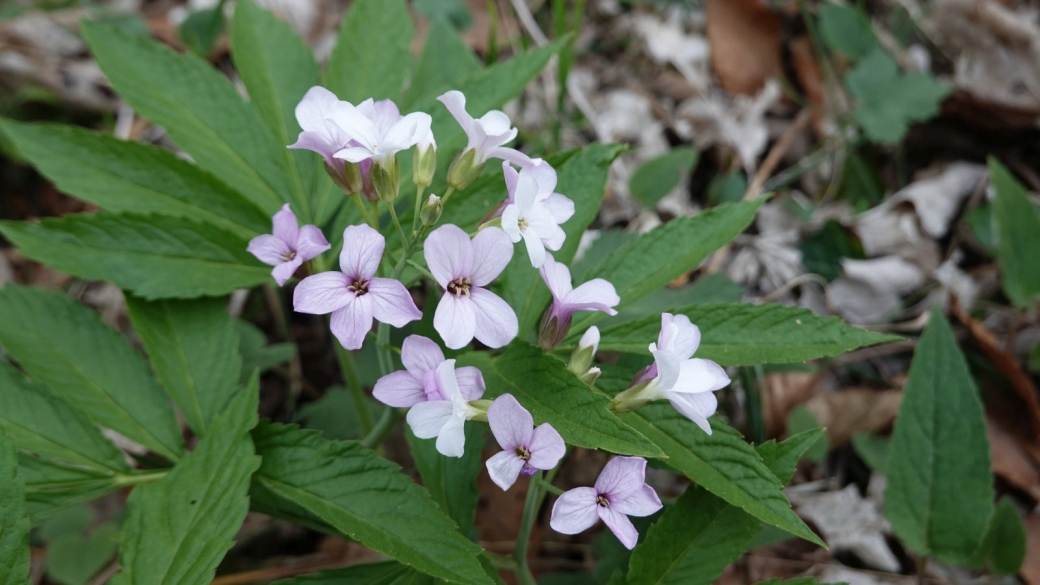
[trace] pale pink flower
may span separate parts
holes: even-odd
[[[436,98],[443,103],[465,132],[469,141],[463,152],[473,149],[475,153],[474,165],[481,165],[491,157],[510,161],[518,165],[528,164],[532,161],[528,156],[512,148],[502,146],[516,138],[518,131],[504,112],[497,110],[491,110],[478,119],[474,119],[466,110],[466,98],[460,91],[452,90]]]
[[[411,148],[420,142],[430,138],[432,117],[422,112],[415,112],[402,117],[396,105],[389,100],[374,102],[368,100],[356,107],[347,102],[339,102],[331,107],[326,114],[326,119],[333,123],[353,140],[349,145],[334,153],[333,157],[354,163],[370,160],[387,168],[396,153]]]
[[[283,285],[303,263],[330,249],[330,245],[320,230],[314,225],[297,226],[299,221],[286,203],[272,218],[273,235],[266,234],[255,237],[248,244],[247,251],[264,263],[275,267],[271,274],[279,286]]]
[[[504,490],[508,490],[521,474],[531,476],[538,470],[548,470],[554,468],[565,454],[566,446],[561,436],[549,423],[544,423],[535,428],[531,414],[510,394],[502,394],[489,406],[487,413],[488,421],[496,440],[503,451],[488,459],[486,464],[490,477],[494,483]]]
[[[380,378],[374,386],[373,395],[376,399],[392,407],[407,408],[424,401],[446,400],[447,396],[440,384],[436,373],[437,367],[446,360],[439,346],[429,338],[417,335],[410,335],[403,341],[401,357],[405,370],[394,372]],[[485,385],[479,368],[468,366],[455,369],[455,374],[462,396],[467,400],[476,400],[484,393]]]
[[[569,269],[565,264],[555,262],[551,254],[546,254],[540,273],[553,297],[553,301],[544,318],[539,337],[542,347],[552,348],[559,344],[569,330],[573,314],[577,311],[598,311],[613,315],[618,314],[614,308],[621,301],[614,287],[610,282],[600,278],[593,279],[574,288]]]
[[[440,391],[446,396],[444,400],[423,401],[415,404],[407,413],[406,419],[416,437],[423,439],[437,437],[436,448],[441,454],[451,457],[461,457],[464,453],[465,439],[464,422],[484,413],[481,410],[469,405],[467,397],[463,395],[456,377],[455,359],[442,361],[435,369],[435,374]]]
[[[340,255],[341,272],[328,271],[305,278],[294,291],[294,308],[297,312],[315,314],[332,313],[330,328],[345,349],[359,349],[371,327],[373,318],[396,327],[402,327],[409,322],[420,319],[422,315],[404,285],[397,280],[375,277],[385,246],[385,238],[368,225],[349,226],[344,232],[343,250]]]
[[[638,533],[627,516],[641,517],[651,515],[663,507],[655,490],[645,483],[646,460],[639,457],[614,457],[603,469],[593,487],[582,487],[571,489],[560,496],[553,506],[550,523],[553,529],[564,534],[576,534],[588,529],[601,519],[627,549],[633,549],[638,540]]]
[[[507,162],[502,165],[510,199],[501,214],[502,227],[515,243],[524,240],[533,267],[540,268],[546,256],[545,250],[559,250],[567,237],[560,225],[574,215],[574,204],[569,198],[554,192],[557,181],[557,173],[544,160],[522,167],[518,174]]]
[[[327,166],[333,169],[342,167],[342,162],[337,161],[333,155],[347,146],[351,140],[350,136],[335,123],[327,119],[327,115],[340,100],[330,91],[318,85],[310,88],[295,109],[296,118],[302,130],[296,143],[287,147],[293,149],[304,149],[313,151],[322,155]]]

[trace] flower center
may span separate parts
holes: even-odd
[[[296,251],[292,250],[290,250],[282,256],[284,261],[290,261],[294,259],[297,253]]]
[[[367,293],[368,289],[369,281],[362,278],[355,279],[351,285],[347,287],[347,290],[351,291],[355,296],[359,297]]]
[[[605,508],[609,507],[609,502],[605,496],[601,495],[597,495],[596,501],[597,505],[598,505]]]
[[[470,297],[471,277],[463,277],[449,282],[446,289],[448,293],[453,295],[457,298],[463,295]]]
[[[519,218],[518,223],[519,228],[521,231],[525,231],[528,229],[529,225],[528,221],[524,218]]]
[[[531,456],[530,450],[525,446],[521,445],[515,449],[516,454],[518,458],[526,462],[530,460]]]

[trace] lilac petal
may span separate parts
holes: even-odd
[[[326,119],[333,123],[349,137],[371,152],[380,141],[381,137],[374,123],[354,106],[347,102],[340,101],[330,107],[326,114]]]
[[[546,255],[546,251],[545,247],[537,233],[530,226],[528,229],[521,232],[533,268],[540,268],[544,261]]]
[[[520,211],[517,203],[510,203],[501,211],[501,228],[509,237],[513,243],[519,242],[523,236],[520,226]]]
[[[519,458],[513,450],[504,450],[489,458],[486,462],[486,466],[488,470],[491,480],[503,490],[508,490],[516,481],[525,462]]]
[[[572,290],[571,275],[567,266],[561,263],[556,263],[551,254],[546,254],[546,257],[540,269],[540,273],[544,282],[545,282],[555,300],[559,301],[563,301]]]
[[[548,163],[541,159],[535,159],[531,164],[524,167],[536,181],[540,201],[552,195],[557,185],[557,174],[554,168]],[[571,204],[572,212],[573,214],[573,204]],[[560,197],[564,197],[563,196],[556,194]]]
[[[485,159],[495,158],[507,161],[518,166],[524,166],[533,164],[533,160],[527,155],[515,149],[506,147],[497,147],[486,150]],[[513,138],[501,142],[503,143],[507,142]]]
[[[452,401],[456,410],[464,406],[466,401],[462,397],[455,372],[455,367],[456,360],[452,359],[448,359],[438,365],[437,369],[435,370],[437,383],[446,398]]]
[[[536,178],[531,173],[531,166],[521,169],[517,183],[514,196],[514,201],[520,209],[522,213],[526,214],[532,207],[535,203],[538,193],[539,186]]]
[[[296,244],[297,258],[306,261],[311,259],[330,249],[330,245],[319,228],[313,225],[305,225],[300,228]]]
[[[453,417],[453,407],[450,401],[443,400],[441,401],[426,401],[415,404],[407,413],[406,419],[414,435],[419,438],[426,439],[437,437],[449,419]]]
[[[467,275],[471,277],[473,285],[479,287],[485,286],[497,278],[509,263],[513,254],[513,247],[507,234],[499,228],[489,227],[478,232],[471,242],[472,256],[471,269]]]
[[[542,203],[550,212],[557,224],[563,224],[572,217],[575,211],[575,207],[573,201],[567,197],[557,193],[551,193]]]
[[[441,287],[446,287],[450,281],[460,277],[471,276],[470,272],[473,264],[473,253],[470,239],[467,233],[457,226],[452,224],[446,224],[431,232],[424,243],[424,254],[428,267]]]
[[[398,122],[402,119],[399,109],[395,103],[390,99],[386,99],[375,102],[370,98],[357,106],[360,111],[373,122],[379,134],[384,135]]]
[[[566,295],[564,302],[573,310],[601,311],[611,315],[616,315],[617,311],[612,308],[621,302],[614,286],[609,282],[601,278],[597,278],[582,284]]]
[[[493,401],[487,412],[488,422],[497,442],[502,449],[507,451],[516,449],[529,444],[534,430],[533,419],[530,413],[510,394],[503,394]]]
[[[280,210],[272,218],[274,236],[282,240],[291,246],[297,242],[298,238],[298,222],[296,217],[288,204],[284,204]]]
[[[566,238],[566,232],[558,226],[554,225],[549,236],[548,237],[542,236],[542,243],[547,250],[558,251],[562,246]]]
[[[247,251],[256,257],[262,262],[269,265],[274,266],[284,263],[289,255],[292,251],[287,243],[281,239],[273,235],[267,234],[262,234],[251,239],[247,247]]]
[[[679,378],[683,361],[680,356],[670,351],[656,350],[652,350],[655,360],[654,364],[657,368],[658,374],[654,382],[660,389],[667,390],[671,390],[675,385]]]
[[[480,399],[485,391],[485,383],[479,368],[471,366],[456,368],[455,373],[458,385],[463,398],[468,401]]]
[[[695,358],[683,361],[681,365],[678,379],[671,390],[678,393],[700,393],[718,390],[728,385],[731,381],[723,368],[713,361]]]
[[[490,110],[483,115],[479,120],[480,125],[489,137],[498,137],[510,133],[512,129],[512,123],[508,116],[503,112],[499,110]]]
[[[503,347],[516,337],[518,330],[518,319],[513,309],[498,296],[483,288],[473,287],[470,292],[472,303],[474,307],[475,328],[474,337],[484,344],[491,348]]]
[[[558,498],[554,504],[551,515],[550,526],[555,530],[563,534],[577,534],[591,527],[599,520],[597,509],[601,507],[596,503],[597,491],[592,487],[579,487],[567,491]]]
[[[644,485],[646,460],[640,457],[624,457],[618,456],[609,461],[601,472],[595,484],[595,489],[601,494],[606,495],[611,502],[617,499],[624,499]]]
[[[465,108],[466,103],[466,99],[462,92],[455,90],[450,90],[436,99],[443,103],[462,128],[470,141],[466,149],[476,146],[474,138],[476,138],[475,128],[476,122],[468,113]]]
[[[293,304],[295,312],[314,314],[326,314],[337,310],[349,304],[355,295],[346,289],[351,283],[344,273],[333,271],[329,271],[307,277],[301,281],[294,291]]]
[[[519,177],[519,172],[513,168],[507,160],[502,162],[503,173],[508,195],[507,203],[513,203],[515,199],[515,192]]]
[[[465,346],[473,339],[476,329],[476,306],[470,298],[454,296],[446,292],[438,304],[434,317],[434,327],[441,336],[446,346],[451,349],[459,349]]]
[[[339,102],[338,97],[332,92],[325,88],[318,86],[314,86],[309,89],[296,107],[295,112],[296,119],[302,130],[319,133],[326,128],[325,116],[329,109]]]
[[[353,280],[357,278],[370,279],[376,274],[385,246],[385,239],[381,234],[371,227],[365,224],[347,227],[344,232],[343,248],[340,255],[340,263],[342,271]]]
[[[655,490],[648,485],[644,484],[641,488],[632,493],[628,497],[621,500],[611,500],[610,505],[610,509],[629,516],[643,517],[648,516],[660,510],[663,506]]]
[[[432,119],[430,115],[422,112],[416,112],[407,115],[392,126],[383,138],[383,142],[380,146],[389,151],[405,150],[413,146],[430,133]]]
[[[715,413],[718,404],[716,395],[709,393],[693,394],[671,393],[668,396],[670,404],[681,414],[695,423],[708,435],[713,434],[708,418]]]
[[[279,286],[283,286],[285,282],[289,279],[302,264],[303,260],[300,256],[296,256],[296,257],[277,266],[272,270],[272,276]]]
[[[340,145],[330,144],[324,135],[315,131],[305,131],[300,133],[296,142],[286,148],[294,149],[309,150],[321,154],[328,165],[333,165],[335,160],[334,153],[341,150]]]
[[[699,328],[691,323],[688,316],[680,314],[674,315],[667,313],[662,313],[662,329],[659,336],[658,349],[671,351],[684,359],[692,357],[699,346],[701,337]]]
[[[349,147],[338,150],[333,154],[333,158],[347,161],[355,164],[373,158],[373,152],[367,148],[361,147]]]
[[[438,365],[445,360],[444,355],[439,346],[432,340],[426,337],[418,335],[410,335],[402,342],[402,362],[405,367],[414,377],[421,379],[424,373],[435,370]]]
[[[534,429],[530,440],[527,445],[531,452],[531,457],[528,463],[535,468],[546,470],[554,468],[566,453],[566,444],[558,432],[548,423],[543,423]]]
[[[627,516],[609,507],[597,507],[598,515],[604,522],[611,531],[626,548],[630,550],[634,548],[638,541],[638,532]]]
[[[330,329],[346,350],[355,350],[361,348],[365,337],[371,329],[373,317],[372,303],[366,296],[354,297],[346,306],[333,312],[330,322]]]
[[[404,408],[411,407],[426,400],[426,396],[422,383],[407,371],[397,371],[380,378],[376,383],[373,389],[373,396],[381,402],[391,407]]]
[[[449,457],[462,457],[464,453],[465,442],[464,419],[453,415],[447,421],[437,437],[436,446],[437,450],[442,454]]]
[[[374,317],[381,322],[400,328],[408,323],[422,318],[422,313],[416,306],[410,294],[401,282],[393,279],[376,277],[369,280],[367,297],[371,297],[373,312]]]

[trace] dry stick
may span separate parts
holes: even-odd
[[[763,163],[755,174],[741,201],[750,201],[756,199],[760,194],[763,187],[784,156],[793,144],[796,137],[807,126],[811,119],[812,113],[810,108],[803,108],[793,122],[786,130],[767,155]],[[726,244],[712,256],[711,260],[705,270],[706,274],[717,273],[722,267],[730,251],[731,244]]]

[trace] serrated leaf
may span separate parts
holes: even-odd
[[[189,218],[207,222],[246,238],[270,231],[270,218],[253,203],[207,172],[161,148],[123,140],[67,125],[29,124],[3,120],[2,128],[17,145],[21,153],[62,191],[113,212],[155,213]]]
[[[702,337],[696,356],[728,366],[798,362],[837,355],[858,347],[902,339],[896,336],[872,332],[852,327],[835,317],[820,317],[808,310],[775,304],[755,305],[748,303],[712,303],[681,308],[669,312],[686,315],[700,329]],[[642,319],[601,328],[600,350],[647,354],[647,345],[656,340],[660,329],[660,315],[652,315]]]
[[[1040,220],[1024,187],[1014,179],[1007,169],[992,157],[989,162],[991,180],[995,193],[993,204],[993,219],[997,234],[997,254],[1005,293],[1016,305],[1027,310],[1033,308],[1040,293],[1040,256],[1036,252],[1040,247]]]
[[[66,510],[101,497],[122,487],[110,473],[68,464],[22,452],[19,456],[19,469],[25,479],[25,490],[27,510],[34,524],[59,514]]]
[[[122,569],[121,582],[129,584],[148,584],[208,585],[212,580],[217,566],[230,548],[249,508],[248,493],[252,474],[260,466],[248,431],[256,425],[259,388],[258,376],[254,375],[247,387],[241,390],[214,423],[210,434],[200,440],[197,448],[180,462],[162,479],[136,487],[127,501],[128,517],[123,530],[119,562]]]
[[[832,3],[825,3],[820,7],[819,24],[820,36],[829,48],[839,53],[847,59],[854,61],[859,59],[870,53],[877,45],[877,40],[872,30],[869,18],[860,8]]]
[[[404,565],[393,561],[384,562],[359,564],[340,569],[335,569],[279,581],[274,585],[408,585],[415,571]]]
[[[591,449],[600,449],[618,454],[647,457],[662,457],[662,451],[650,440],[608,410],[609,399],[593,391],[568,370],[564,363],[521,341],[513,341],[506,349],[502,356],[492,361],[485,353],[475,352],[458,357],[459,365],[474,365],[482,370],[487,390],[484,398],[493,398],[506,393],[512,394],[532,415],[536,424],[549,423],[557,430],[568,444]]]
[[[190,426],[200,437],[208,434],[212,422],[223,410],[236,391],[242,360],[237,350],[238,339],[233,320],[228,312],[226,298],[145,301],[133,296],[127,296],[127,304],[131,320],[142,341],[161,384],[177,405]]]
[[[629,181],[629,189],[632,197],[645,207],[652,208],[680,184],[682,178],[688,175],[696,164],[700,153],[692,147],[683,146],[675,148],[665,153],[640,164],[633,173]]]
[[[379,457],[356,442],[336,442],[324,440],[316,432],[264,422],[252,433],[263,462],[254,479],[256,484],[289,504],[282,509],[316,517],[332,526],[340,533],[426,573],[454,582],[469,583],[491,583],[477,559],[482,550],[456,531],[454,523],[431,501],[427,492],[401,473],[398,466]]]
[[[47,384],[61,397],[99,425],[116,431],[164,456],[175,459],[183,452],[182,438],[172,410],[148,370],[145,362],[121,335],[104,324],[97,313],[60,293],[8,285],[0,291],[0,343],[30,376]]]
[[[345,16],[326,71],[326,86],[342,99],[355,104],[369,98],[379,100],[388,98],[398,100],[411,64],[410,46],[413,33],[413,24],[403,0],[358,0],[353,3]]]
[[[985,420],[977,388],[954,336],[940,309],[936,307],[915,351],[910,367],[902,405],[895,421],[888,467],[885,512],[897,536],[912,550],[954,563],[969,559],[978,545],[993,509],[993,488]]]
[[[482,453],[485,442],[485,426],[477,424],[465,425],[466,445],[465,454],[461,458],[443,456],[437,451],[435,441],[417,439],[409,427],[406,431],[406,436],[412,457],[425,486],[438,506],[456,523],[461,533],[468,536],[473,526],[479,495],[477,488],[477,478],[483,466]]]
[[[17,453],[14,441],[0,429],[0,585],[29,585],[29,567],[31,557],[29,543],[30,524],[26,509],[24,490],[24,481],[19,471]]]
[[[464,80],[469,76],[482,69],[480,62],[472,51],[445,19],[436,19],[430,28],[422,51],[416,64],[402,102],[403,107],[408,108],[422,98],[443,93]]]
[[[911,123],[927,120],[938,113],[940,102],[951,90],[925,74],[917,73],[905,74],[899,71],[897,64],[888,53],[876,46],[871,52],[861,59],[855,68],[846,75],[845,84],[849,91],[859,102],[854,111],[854,117],[870,140],[884,144],[896,144],[904,137]]]
[[[792,435],[787,439],[779,443],[771,441],[759,445],[756,449],[763,460],[783,486],[790,482],[794,475],[798,463],[805,455],[825,434],[825,429],[817,428]]]
[[[977,569],[987,564],[994,575],[1014,576],[1024,564],[1027,550],[1027,537],[1023,523],[1015,506],[1006,496],[997,505],[991,518],[981,544],[968,565]]]
[[[129,471],[123,455],[83,414],[55,395],[48,387],[23,376],[5,361],[0,361],[0,425],[20,449],[95,469],[102,472],[120,472]]]
[[[716,418],[710,419],[713,435],[701,432],[688,420],[667,404],[656,403],[620,418],[655,443],[668,456],[668,464],[718,497],[754,516],[763,522],[783,529],[814,544],[826,546],[795,514],[783,494],[781,482],[770,471],[754,448],[743,440],[739,433]]]
[[[43,220],[39,223],[21,222],[0,222],[0,231],[20,248],[23,254],[54,268],[86,279],[107,280],[146,299],[178,297],[185,298],[227,294],[239,288],[247,288],[269,281],[271,270],[246,251],[247,241],[211,225],[176,217],[130,214],[83,214]]]
[[[86,20],[82,24],[82,32],[100,66],[118,93],[140,114],[166,129],[172,141],[191,155],[198,164],[241,192],[268,214],[274,213],[292,187],[286,180],[284,146],[276,140],[255,110],[239,96],[231,82],[202,59],[191,53],[178,54],[150,39],[130,34],[113,27]]]

